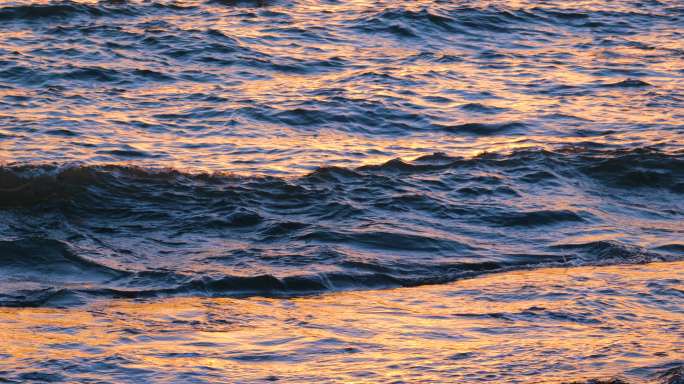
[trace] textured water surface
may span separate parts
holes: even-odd
[[[458,156],[530,146],[553,147],[563,144],[601,144],[613,148],[659,147],[668,150],[682,150],[682,107],[684,83],[684,9],[679,1],[315,1],[223,1],[2,2],[0,49],[0,159],[10,162],[106,163],[132,161],[139,165],[252,173],[302,174],[324,165],[352,166],[441,151]]]
[[[684,375],[684,262],[630,266],[586,267],[512,272],[441,285],[378,291],[350,292],[292,299],[174,298],[136,302],[125,300],[102,301],[71,309],[38,308],[0,309],[0,333],[13,342],[0,345],[0,380],[11,382],[160,383],[270,383],[448,383],[603,384],[679,384]]]
[[[80,296],[146,296],[162,294],[284,294],[436,283],[485,272],[539,265],[603,264],[678,259],[683,255],[684,154],[682,6],[671,2],[474,2],[428,1],[408,2],[312,1],[110,2],[2,3],[0,49],[0,157],[6,161],[0,172],[0,251],[3,264],[0,304],[37,305],[54,300],[81,301]]]
[[[684,256],[684,7],[680,1],[426,1],[232,1],[0,1],[0,307],[72,308],[74,317],[92,305],[129,300],[188,300],[201,308],[209,298],[269,297],[275,301],[333,292],[443,284],[493,273],[549,267],[604,266],[664,261],[679,269]],[[681,321],[681,302],[674,301],[662,321]],[[620,365],[612,357],[592,372],[614,363],[626,372],[638,365],[631,359]],[[547,351],[568,358],[577,355],[573,349]],[[534,320],[555,328],[551,315]],[[673,352],[662,359],[665,365],[678,359]],[[600,332],[622,334],[611,325]],[[624,314],[614,314],[610,322],[620,322]],[[450,296],[438,296],[448,306]]]
[[[0,181],[9,187],[3,191],[0,254],[3,265],[0,303],[15,306],[77,303],[92,297],[144,297],[164,295],[289,295],[335,290],[393,287],[446,282],[483,273],[538,266],[631,263],[681,259],[683,250],[684,158],[651,150],[550,152],[537,149],[518,151],[510,155],[488,154],[468,159],[438,154],[423,156],[409,163],[399,160],[354,169],[329,167],[295,178],[193,174],[118,166],[93,166],[69,168],[24,166],[6,167],[0,173]]]

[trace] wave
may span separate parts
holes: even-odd
[[[655,371],[652,375],[651,382],[659,384],[676,384],[684,382],[684,366],[680,363],[676,362],[668,365],[675,365],[671,368],[667,369],[662,369],[658,371],[652,368],[646,370]],[[569,384],[629,384],[634,382],[620,377],[612,377],[614,378],[602,379],[589,379],[591,380],[581,382],[577,381],[566,383]]]
[[[653,85],[638,79],[626,79],[615,83],[612,83],[606,84],[603,86],[608,87],[619,87],[623,88],[644,87],[649,87]]]
[[[42,276],[55,275],[60,278],[64,278],[66,274],[77,274],[81,275],[85,273],[96,276],[116,277],[120,275],[120,271],[105,266],[79,256],[75,253],[63,242],[55,240],[34,238],[12,241],[0,241],[0,262],[3,266],[4,275],[11,271],[38,273]]]
[[[448,132],[481,135],[492,135],[506,133],[519,132],[517,133],[523,132],[527,126],[523,123],[519,122],[505,122],[503,123],[468,123],[446,126],[441,126],[441,128]]]
[[[533,268],[569,266],[618,264],[673,260],[632,247],[613,242],[601,242],[577,246],[581,252],[566,252],[563,257],[548,255],[509,255],[509,261],[496,261],[431,264],[396,263],[383,265],[357,261],[345,261],[340,264],[346,271],[278,276],[263,274],[244,276],[234,275],[212,276],[170,271],[148,270],[119,270],[79,257],[58,241],[41,239],[24,239],[0,244],[0,251],[8,253],[0,261],[3,266],[2,276],[6,283],[0,288],[0,306],[61,306],[81,303],[85,300],[107,298],[152,298],[173,296],[244,297],[250,296],[287,297],[316,294],[335,291],[381,289],[446,283],[459,279],[476,277],[483,274]],[[557,247],[566,251],[574,249],[573,245]]]
[[[77,17],[91,18],[104,17],[121,17],[132,16],[136,14],[135,7],[121,6],[117,6],[116,2],[100,2],[96,4],[88,4],[72,1],[61,1],[45,4],[11,5],[0,7],[0,20],[7,22],[17,21],[26,22],[47,22],[62,21],[65,19]]]
[[[450,34],[483,39],[482,33],[490,34],[494,39],[502,34],[524,34],[534,33],[542,37],[555,37],[561,29],[582,29],[591,28],[594,32],[605,33],[635,27],[640,24],[667,20],[666,12],[629,12],[612,9],[593,9],[589,11],[585,9],[555,9],[552,4],[542,7],[511,7],[495,5],[481,6],[468,6],[460,4],[437,3],[420,8],[414,7],[392,7],[382,8],[356,21],[353,28],[368,33],[380,33],[404,39],[421,38],[443,38]]]
[[[36,4],[28,5],[6,6],[0,8],[0,20],[26,20],[46,18],[57,18],[81,14],[89,16],[103,16],[105,13],[102,8],[85,4],[66,2],[59,4]]]
[[[140,297],[166,295],[298,295],[345,289],[367,289],[442,283],[485,273],[546,266],[595,265],[680,260],[684,255],[676,223],[684,216],[681,205],[684,165],[682,153],[645,148],[621,150],[592,146],[585,148],[529,149],[506,153],[490,153],[468,158],[436,153],[409,161],[397,159],[381,164],[354,168],[324,167],[301,177],[245,176],[226,173],[198,173],[117,165],[6,165],[0,168],[1,264],[8,282],[0,284],[3,306],[68,301],[68,297]],[[646,227],[654,234],[647,245],[639,235]],[[22,283],[38,284],[29,290]],[[657,202],[648,198],[657,192]]]
[[[172,11],[191,10],[197,8],[193,6],[184,6],[172,3],[157,2],[145,3],[140,3],[124,1],[100,1],[95,4],[86,4],[79,2],[66,0],[68,1],[57,1],[46,4],[30,4],[8,5],[0,7],[0,20],[8,22],[29,22],[52,23],[64,21],[65,19],[80,18],[127,17],[135,16],[156,11]]]
[[[144,82],[154,81],[159,82],[168,82],[174,80],[173,76],[147,69],[120,69],[100,67],[85,67],[73,68],[60,72],[45,72],[21,65],[15,65],[0,72],[0,79],[10,80],[14,82],[20,81],[25,84],[37,85],[57,81],[65,81],[90,83],[94,82],[120,84],[138,84]]]
[[[149,187],[176,189],[197,193],[200,199],[204,193],[215,194],[218,187],[236,187],[222,190],[228,196],[239,193],[277,194],[273,197],[309,199],[316,192],[309,189],[326,183],[369,182],[386,182],[388,189],[401,181],[394,178],[386,179],[389,174],[419,175],[424,174],[450,175],[451,171],[462,171],[464,178],[479,167],[506,173],[517,181],[535,183],[547,179],[560,179],[577,174],[607,186],[619,188],[653,188],[669,190],[674,193],[682,193],[684,186],[684,154],[664,152],[650,148],[608,150],[591,148],[563,147],[556,151],[533,149],[518,150],[510,154],[484,153],[471,158],[449,156],[442,153],[421,156],[410,162],[400,159],[394,159],[378,165],[367,165],[356,168],[324,167],[302,177],[291,179],[266,176],[241,176],[228,173],[187,173],[172,169],[151,169],[122,165],[67,165],[45,164],[37,165],[11,164],[0,167],[0,206],[21,206],[73,199],[82,194],[88,194],[89,188],[96,188],[105,198],[109,192],[112,197],[125,197],[129,192],[131,197],[144,198],[149,197]],[[554,215],[558,217],[580,219],[566,212]],[[555,214],[539,212],[537,218]],[[137,153],[127,155],[134,157],[144,156]],[[475,188],[469,192],[478,193]]]

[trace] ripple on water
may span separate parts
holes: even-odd
[[[466,1],[352,2],[219,0],[93,2],[57,1],[0,3],[0,307],[39,307],[34,309],[0,308],[0,333],[12,335],[12,346],[0,346],[0,381],[220,381],[232,375],[236,381],[291,379],[295,381],[459,381],[540,382],[590,381],[622,374],[625,380],[679,381],[681,282],[676,273],[683,251],[684,131],[682,127],[681,8],[669,2]],[[673,261],[674,268],[645,265],[630,269],[613,265]],[[542,273],[522,271],[599,265],[602,269],[549,269]],[[295,371],[316,360],[317,370]],[[369,289],[427,286],[377,292]],[[38,348],[51,359],[35,360]]]
[[[387,290],[280,299],[256,298],[239,299],[173,298],[146,300],[111,300],[68,309],[50,308],[0,309],[0,331],[13,339],[12,347],[0,346],[0,377],[8,381],[47,380],[58,376],[58,381],[88,381],[92,375],[105,382],[136,381],[181,381],[185,380],[258,382],[274,377],[281,381],[354,381],[388,383],[407,378],[420,382],[456,382],[492,381],[527,383],[636,383],[677,384],[682,377],[682,319],[672,315],[681,314],[684,296],[671,293],[683,289],[682,262],[629,266],[611,266],[602,268],[544,269],[504,273],[442,285]],[[45,360],[36,350],[48,352],[52,358]]]

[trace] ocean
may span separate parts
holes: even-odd
[[[539,0],[502,1],[228,0],[4,1],[0,1],[0,338],[0,381],[105,383],[180,382],[513,383],[684,382],[684,3],[679,1]]]

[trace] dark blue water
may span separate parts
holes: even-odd
[[[684,9],[679,2],[642,1],[566,3],[562,1],[478,2],[440,1],[392,2],[298,1],[221,1],[2,2],[0,9],[0,291],[0,306],[71,305],[95,299],[173,296],[281,296],[443,283],[487,273],[549,266],[602,265],[684,259]]]
[[[190,174],[122,166],[81,166],[72,168],[9,166],[0,171],[3,240],[0,244],[3,279],[2,304],[23,306],[79,301],[89,297],[145,297],[163,295],[273,295],[313,293],[331,290],[379,288],[439,283],[490,272],[539,266],[629,263],[682,259],[684,157],[646,149],[618,151],[597,148],[559,151],[526,150],[507,155],[487,154],[467,159],[439,154],[424,156],[410,162],[395,160],[379,165],[350,168],[326,167],[304,176],[288,179],[265,176],[233,176],[226,174]]]

